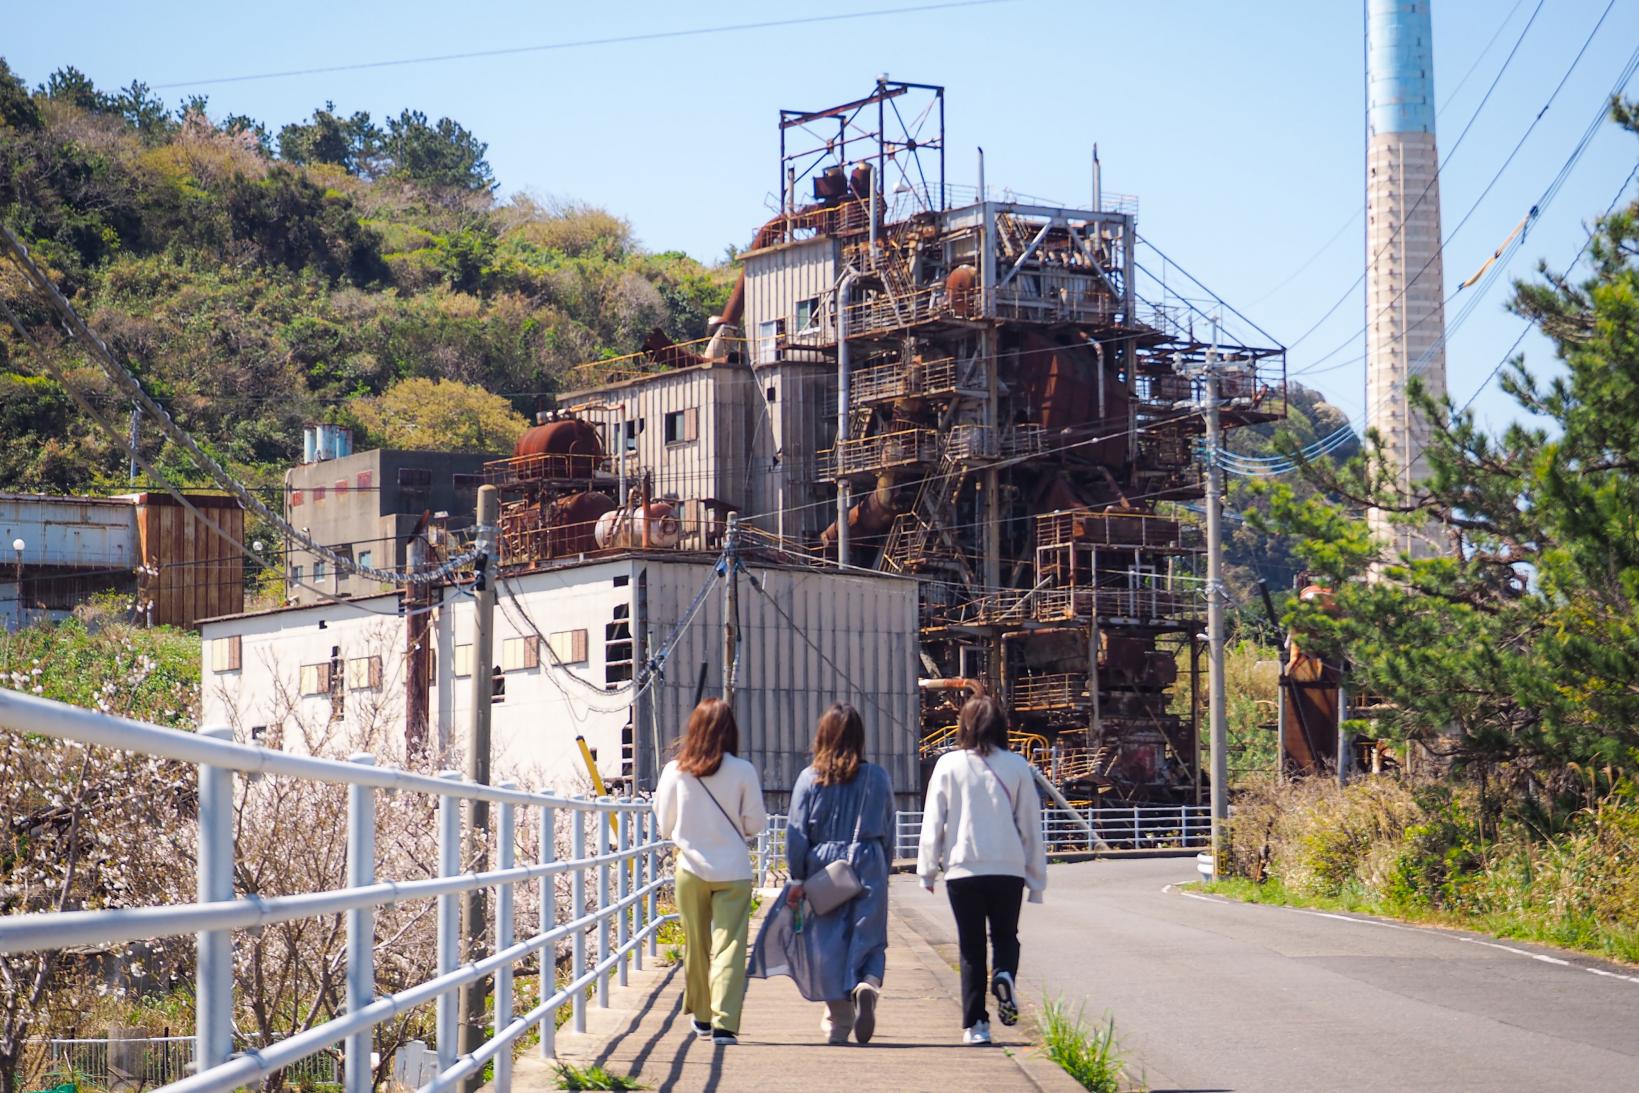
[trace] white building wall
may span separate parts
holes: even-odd
[[[584,735],[604,779],[634,778],[640,790],[651,788],[659,763],[669,756],[692,708],[702,664],[708,696],[722,693],[722,587],[711,560],[697,556],[659,557],[623,557],[506,578],[494,626],[497,664],[508,640],[586,630],[584,660],[559,666],[543,647],[538,666],[505,671],[505,699],[492,707],[493,777],[569,792],[586,792],[589,783],[575,738]],[[912,580],[798,568],[752,568],[796,629],[742,575],[739,595],[742,638],[736,697],[744,755],[759,767],[773,806],[781,805],[804,764],[817,718],[834,700],[854,703],[866,721],[869,756],[889,769],[897,790],[910,799],[918,792],[916,585]],[[289,749],[343,755],[362,749],[401,762],[404,690],[404,621],[396,616],[396,595],[240,616],[203,624],[204,723],[233,725],[240,740],[259,738]],[[432,620],[435,683],[431,697],[433,736],[445,765],[458,765],[470,717],[471,676],[455,676],[459,647],[472,641],[473,600],[448,589]],[[638,665],[670,640],[700,589],[710,586],[701,608],[677,642],[661,680],[633,706],[630,685],[609,682],[609,627],[634,614]],[[346,687],[341,718],[333,722],[330,695],[301,695],[301,667],[329,662],[335,649],[342,661],[379,656],[378,686]],[[223,668],[216,642],[241,641],[238,669]],[[635,753],[629,766],[623,755],[623,732],[635,715]]]

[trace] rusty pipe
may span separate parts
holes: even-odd
[[[918,689],[930,691],[943,690],[967,690],[975,697],[984,697],[987,693],[984,683],[980,680],[960,677],[942,678],[918,679]]]

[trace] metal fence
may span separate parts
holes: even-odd
[[[191,1072],[196,1044],[195,1036],[163,1036],[159,1037],[45,1039],[49,1074],[101,1089],[120,1088],[149,1089],[180,1081]],[[339,1072],[335,1055],[325,1051],[301,1060],[284,1071],[286,1080],[295,1085],[337,1084]]]
[[[1211,822],[1210,807],[1203,805],[1096,807],[1072,813],[1060,808],[1043,809],[1041,814],[1042,838],[1048,852],[1071,852],[1092,849],[1134,850],[1203,849],[1210,847]],[[770,815],[768,829],[755,840],[753,855],[756,884],[765,886],[783,882],[786,875],[787,815]],[[923,813],[914,809],[895,812],[894,856],[897,861],[914,860],[918,855]],[[1089,822],[1103,846],[1090,846],[1086,826]]]
[[[371,1029],[411,1008],[431,1002],[436,1006],[437,1075],[421,1093],[448,1090],[494,1061],[496,1089],[510,1090],[513,1042],[538,1026],[543,1057],[553,1057],[557,1011],[570,1003],[575,1031],[585,1031],[588,988],[594,986],[597,1005],[607,1006],[611,979],[625,986],[628,966],[657,955],[656,931],[673,916],[659,915],[657,896],[670,877],[661,875],[661,840],[648,802],[561,797],[465,782],[453,771],[436,777],[374,766],[367,754],[347,762],[284,753],[232,742],[227,728],[180,732],[0,689],[0,728],[198,764],[198,903],[154,907],[13,915],[0,919],[0,954],[197,934],[195,1072],[164,1087],[174,1093],[230,1093],[345,1042],[342,1078],[348,1093],[367,1093],[371,1083]],[[287,777],[348,787],[347,888],[277,897],[235,898],[233,888],[234,776]],[[237,1049],[233,1036],[232,933],[301,918],[340,914],[346,921],[346,1008],[344,1014],[285,1040]],[[437,800],[439,861],[434,878],[404,881],[374,877],[375,798],[382,791],[428,794]],[[438,974],[386,997],[374,993],[374,912],[379,906],[436,899]],[[561,942],[572,952],[572,979],[525,1014],[513,1012],[513,965],[539,952],[543,969],[552,969]],[[479,799],[495,805],[498,867],[481,873],[461,872],[461,805]],[[457,1055],[457,992],[494,975],[493,1036],[468,1054]],[[460,896],[493,888],[495,952],[463,962],[457,940]],[[513,937],[515,886],[538,881],[541,932],[520,941]],[[540,833],[540,861],[519,866],[514,851],[520,809],[532,813]],[[572,904],[560,909],[554,877],[569,874]],[[558,860],[555,840],[561,824],[568,827],[571,857]],[[608,830],[613,848],[601,846]]]

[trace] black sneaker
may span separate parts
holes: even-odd
[[[713,1034],[712,1026],[706,1022],[702,1022],[696,1019],[691,1019],[691,1025],[694,1036],[699,1039],[710,1039]]]
[[[714,1045],[721,1046],[733,1046],[739,1044],[735,1032],[720,1028],[714,1028],[711,1033],[711,1038]]]
[[[1006,971],[997,971],[993,977],[991,989],[997,1001],[998,1018],[1004,1026],[1013,1026],[1017,1024],[1019,1013],[1015,998],[1013,975]]]

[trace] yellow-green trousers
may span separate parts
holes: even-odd
[[[685,979],[684,1008],[696,1021],[738,1033],[746,984],[747,938],[752,891],[751,880],[707,881],[679,867],[675,871],[675,893],[684,933],[685,945],[684,961]]]

